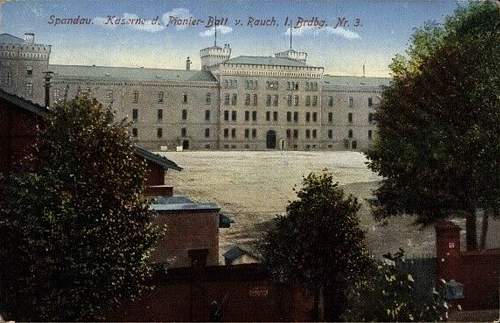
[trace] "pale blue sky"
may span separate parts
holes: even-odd
[[[0,6],[0,31],[22,36],[26,32],[35,32],[37,42],[52,44],[51,63],[157,67],[162,68],[184,68],[186,56],[190,56],[195,68],[199,68],[199,49],[213,44],[213,32],[202,24],[198,26],[182,27],[165,26],[171,16],[208,20],[208,16],[228,17],[228,25],[219,29],[219,44],[230,43],[234,55],[269,55],[288,48],[287,28],[284,24],[287,16],[295,21],[300,17],[310,20],[315,17],[326,22],[326,26],[319,29],[312,27],[294,29],[293,49],[309,52],[308,64],[325,67],[325,73],[345,75],[362,75],[362,64],[366,65],[366,75],[388,76],[388,65],[395,54],[403,52],[414,27],[420,26],[426,21],[443,22],[445,16],[451,14],[463,1],[450,0],[422,1],[393,1],[371,0],[337,1],[298,1],[286,0],[264,1],[225,1],[221,0],[203,1],[155,1],[57,0],[45,1],[19,0],[7,2]],[[109,16],[153,19],[158,16],[161,25],[153,25],[147,20],[143,26],[112,26],[105,24]],[[54,25],[55,18],[74,18],[78,16],[92,19],[92,25]],[[260,18],[275,18],[277,26],[265,27],[251,27],[247,25],[249,17]],[[350,21],[348,26],[334,28],[340,16]],[[241,20],[241,25],[235,25],[236,18]],[[354,26],[359,18],[359,26]]]

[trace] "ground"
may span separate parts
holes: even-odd
[[[174,186],[174,194],[188,195],[198,201],[217,203],[222,208],[222,212],[228,215],[235,221],[229,229],[221,229],[220,242],[221,255],[233,244],[254,242],[276,214],[283,213],[288,202],[296,197],[292,187],[301,184],[302,177],[312,171],[327,169],[333,173],[336,181],[349,193],[354,195],[362,204],[360,215],[362,228],[366,231],[367,243],[373,254],[380,256],[388,252],[396,252],[400,247],[406,250],[409,255],[435,255],[435,235],[433,226],[422,228],[413,224],[414,218],[408,217],[391,219],[383,223],[376,222],[370,214],[366,199],[370,198],[381,179],[366,167],[366,160],[363,154],[355,152],[298,152],[264,151],[260,152],[236,151],[202,151],[194,152],[163,153],[184,168],[182,172],[168,171],[167,181]],[[490,233],[489,245],[499,246],[497,237]],[[500,229],[499,223],[492,223],[490,232]],[[463,225],[464,221],[458,220],[458,225]]]

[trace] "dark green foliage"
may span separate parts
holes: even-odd
[[[376,194],[375,215],[380,218],[406,213],[418,215],[418,222],[429,223],[452,214],[468,214],[468,246],[474,248],[475,235],[474,216],[476,209],[500,209],[500,18],[498,9],[489,2],[471,3],[468,8],[461,8],[441,26],[427,25],[415,32],[406,58],[400,55],[395,58],[391,66],[394,78],[391,84],[383,93],[383,99],[375,115],[379,131],[373,147],[368,151],[369,168],[385,178]]]
[[[421,321],[426,322],[446,320],[449,306],[442,296],[442,292],[434,289],[427,294],[424,298],[419,295],[416,289],[420,281],[415,281],[413,276],[406,272],[399,270],[396,264],[399,261],[405,261],[402,250],[393,256],[388,255],[388,259],[379,262],[377,269],[369,279],[358,281],[349,293],[349,309],[345,314],[344,319],[350,321],[370,321],[393,322]]]
[[[126,123],[113,123],[113,113],[96,102],[85,98],[78,98],[72,101],[53,108],[40,135],[36,172],[26,173],[7,178],[4,198],[0,203],[0,246],[2,265],[0,273],[2,313],[5,318],[23,321],[62,320],[66,321],[102,319],[104,314],[121,300],[134,298],[140,293],[151,270],[148,261],[150,252],[159,235],[159,231],[151,225],[153,214],[142,194],[144,189],[146,171],[145,162],[135,157],[133,145],[127,133]]]
[[[325,172],[319,175],[312,173],[303,179],[303,188],[297,192],[298,199],[288,205],[286,215],[277,217],[274,221],[273,226],[265,233],[261,248],[262,254],[274,277],[279,281],[297,283],[318,294],[321,289],[325,297],[326,320],[336,320],[345,309],[345,291],[348,285],[365,274],[370,267],[372,262],[368,255],[364,242],[364,232],[360,229],[357,214],[360,206],[356,199],[351,196],[345,196],[343,190],[338,187],[338,183],[333,183],[332,174]]]

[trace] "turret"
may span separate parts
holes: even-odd
[[[201,67],[202,70],[207,70],[211,67],[222,63],[230,58],[231,54],[231,49],[229,44],[225,44],[223,48],[215,45],[211,47],[205,48],[201,50],[200,49]]]

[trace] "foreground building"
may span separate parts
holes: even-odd
[[[131,132],[139,144],[150,149],[172,150],[179,146],[185,149],[219,149],[260,150],[271,149],[294,150],[344,149],[363,150],[369,146],[375,134],[376,128],[373,118],[374,108],[378,102],[384,85],[390,83],[388,78],[333,76],[324,73],[324,67],[307,65],[307,53],[290,50],[277,53],[273,56],[240,56],[232,58],[230,45],[208,47],[200,51],[201,70],[191,70],[191,60],[187,57],[185,70],[49,64],[51,46],[35,43],[33,34],[25,34],[25,40],[8,34],[0,34],[0,86],[7,91],[40,103],[46,100],[44,85],[45,72],[50,72],[50,102],[57,102],[85,92],[116,111],[117,118],[127,118],[132,121]]]

